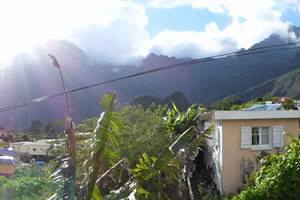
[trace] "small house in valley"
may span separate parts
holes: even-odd
[[[299,137],[300,120],[300,110],[277,110],[251,109],[253,110],[233,111],[216,111],[212,113],[210,122],[215,125],[215,130],[212,138],[208,142],[208,153],[207,160],[208,166],[213,169],[213,179],[219,191],[223,194],[232,194],[237,193],[242,186],[245,175],[251,170],[256,167],[255,162],[260,155],[266,153],[273,153],[281,151],[289,142],[288,134],[289,134]]]
[[[14,157],[10,156],[0,156],[0,176],[4,176],[8,177],[14,174],[16,167],[17,163]]]
[[[54,144],[54,142],[58,142],[58,140],[50,139],[42,139],[44,140],[39,140],[32,142],[27,141],[10,143],[10,147],[15,150],[15,151],[21,155],[21,160],[28,160],[28,158],[33,158],[37,160],[49,160],[49,157],[50,159],[52,155],[51,154],[50,149]]]
[[[0,156],[8,156],[12,157],[16,160],[19,161],[20,159],[20,154],[13,149],[14,148],[8,147],[4,147],[0,148]]]

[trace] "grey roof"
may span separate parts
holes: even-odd
[[[13,148],[9,147],[7,148],[0,148],[0,156],[9,156],[14,157],[14,158],[19,156],[19,152],[18,154]]]
[[[265,110],[261,111],[214,111],[212,115],[213,119],[218,120],[230,120],[249,119],[300,119],[300,110],[274,110],[276,111],[270,110]]]
[[[10,156],[0,156],[0,164],[5,165],[16,165],[16,162],[14,158]]]
[[[274,103],[276,104],[256,104],[250,107],[251,108],[243,109],[245,111],[270,111],[283,110],[284,108],[282,104]]]
[[[44,140],[39,140],[32,142],[26,141],[18,142],[10,143],[10,145],[36,145],[48,146],[55,143],[60,142],[65,140],[61,139],[42,139]]]

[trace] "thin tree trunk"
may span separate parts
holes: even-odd
[[[73,124],[72,117],[71,104],[70,97],[67,91],[66,85],[62,74],[61,68],[59,66],[59,71],[64,89],[65,97],[66,98],[67,110],[68,115],[66,121],[65,130],[65,134],[67,138],[67,151],[71,159],[70,166],[71,172],[71,186],[72,192],[71,190],[71,195],[70,199],[74,199],[75,190],[76,174],[76,158],[75,143],[76,145],[75,137],[73,131]]]
[[[70,96],[67,89],[62,72],[61,67],[57,60],[53,55],[49,54],[49,56],[51,59],[54,66],[54,67],[58,68],[58,69],[61,79],[64,91],[66,103],[67,105],[67,116],[65,126],[65,134],[67,139],[67,143],[66,148],[68,153],[70,157],[70,178],[70,189],[72,190],[69,199],[74,199],[75,197],[75,191],[76,171],[76,155],[75,146],[76,142],[75,137],[73,131],[73,125],[72,116],[71,103]]]

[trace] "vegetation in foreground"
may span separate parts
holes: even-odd
[[[90,119],[85,121],[85,123],[78,126],[78,132],[76,133],[78,146],[76,159],[77,165],[83,167],[77,167],[77,199],[117,199],[128,198],[133,196],[138,199],[187,199],[190,194],[187,182],[191,168],[190,163],[185,162],[193,155],[197,155],[199,147],[203,147],[205,143],[205,139],[209,131],[200,133],[196,126],[198,117],[205,109],[201,109],[196,106],[192,106],[185,112],[181,113],[174,104],[172,110],[162,106],[151,106],[146,109],[140,106],[127,106],[117,109],[114,108],[115,98],[115,94],[108,94],[103,97],[102,106],[105,111],[99,119]],[[62,167],[57,169],[56,178],[64,186],[58,190],[53,198],[58,199],[72,196],[66,183],[69,180],[65,174],[68,173],[68,168],[61,168],[68,165],[68,159],[63,157]],[[169,147],[175,143],[176,149],[181,148],[183,151],[179,154],[178,150],[171,151]],[[177,140],[184,132],[186,133],[183,139]],[[91,126],[96,128],[92,131]]]
[[[46,169],[39,167],[35,165],[30,165],[30,166],[17,170],[15,174],[11,178],[0,177],[0,199],[3,200],[44,200],[50,197],[58,186],[50,177],[51,174]]]
[[[272,154],[268,155],[261,160],[261,166],[259,170],[252,175],[251,174],[252,179],[250,179],[247,187],[238,195],[232,198],[235,200],[259,200],[263,199],[272,200],[282,199],[295,200],[299,199],[300,195],[300,139],[293,138],[291,143],[286,149],[284,153],[278,154]]]
[[[78,125],[76,134],[77,140],[77,155],[76,160],[77,168],[76,193],[77,199],[104,199],[111,200],[135,197],[137,199],[189,199],[189,190],[187,182],[187,177],[183,169],[187,169],[187,157],[192,156],[199,147],[204,147],[204,140],[207,136],[206,132],[190,141],[188,146],[183,153],[175,155],[169,148],[180,135],[191,127],[195,126],[198,115],[205,112],[205,109],[192,106],[185,112],[180,112],[175,106],[171,109],[161,106],[151,106],[147,108],[140,106],[125,106],[117,110],[113,108],[115,99],[114,95],[110,94],[104,97],[102,102],[105,112],[99,119],[94,118],[85,120],[82,124]],[[300,184],[300,140],[295,138],[283,153],[267,156],[262,159],[260,169],[251,175],[243,191],[239,195],[223,198],[236,200],[277,199],[298,199]],[[58,162],[52,162],[44,169],[33,165],[19,170],[12,178],[0,178],[0,199],[48,199],[51,195],[53,199],[68,199],[68,190],[64,173],[68,172],[67,164],[68,158],[64,157]],[[195,194],[195,199],[206,199],[210,200],[223,199],[213,190],[200,182],[197,186],[198,190]],[[61,146],[60,149],[54,149],[58,156],[66,156],[65,146]],[[56,173],[50,178],[49,169],[55,169]]]

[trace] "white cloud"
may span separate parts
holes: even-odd
[[[84,49],[86,54],[91,57],[94,61],[102,63],[109,63],[120,64],[133,63],[141,56],[147,54],[147,51],[145,51],[145,47],[146,43],[149,39],[148,33],[142,28],[140,28],[129,21],[115,20],[107,26],[98,26],[100,25],[86,27],[86,28],[79,30],[74,33],[74,42],[83,49]]]
[[[285,0],[286,4],[287,5],[291,5],[292,6],[292,10],[293,9],[299,13],[300,15],[300,0]]]
[[[221,13],[225,13],[225,10],[222,4],[219,0],[149,0],[148,2],[149,6],[153,7],[164,8],[172,8],[180,6],[189,5],[190,5],[194,8],[198,8],[202,9],[203,8],[207,8],[209,11],[214,12]]]
[[[118,64],[124,64],[130,62],[135,62],[135,58],[145,55],[147,52],[145,48],[146,44],[149,40],[148,32],[145,30],[148,20],[143,6],[134,3],[130,1],[115,1],[114,7],[110,1],[109,6],[111,9],[105,16],[110,18],[105,24],[97,23],[85,26],[73,32],[72,41],[85,50],[86,53],[96,61]],[[105,8],[106,12],[109,9]]]
[[[280,18],[283,10],[289,4],[299,9],[299,0],[286,0],[282,1],[266,0],[149,0],[149,6],[170,8],[185,5],[190,5],[196,9],[206,9],[214,13],[223,13],[232,17],[232,22],[221,30],[214,21],[205,26],[204,31],[184,31],[163,30],[151,39],[146,29],[148,21],[144,6],[132,0],[28,0],[0,0],[0,24],[1,28],[0,41],[0,64],[15,53],[23,50],[28,52],[32,45],[44,42],[48,39],[65,39],[76,44],[96,61],[123,64],[137,57],[145,55],[149,52],[153,52],[170,56],[185,57],[192,57],[196,58],[234,50],[241,48],[247,48],[274,32],[283,35],[287,34],[288,23],[282,22]]]
[[[169,30],[164,30],[153,38],[151,51],[156,53],[182,57],[187,57],[191,56],[195,58],[217,54],[250,47],[254,44],[264,39],[274,32],[284,37],[289,36],[288,29],[290,23],[282,22],[281,19],[282,11],[286,8],[286,4],[282,4],[278,1],[272,0],[245,0],[241,1],[237,0],[208,0],[210,1],[190,0],[175,1],[169,0],[150,0],[148,5],[158,7],[174,7],[184,5],[190,5],[194,8],[198,9],[202,9],[206,8],[212,12],[217,13],[224,13],[232,17],[232,22],[226,26],[223,30],[220,30],[216,23],[212,22],[206,26],[204,31],[199,32],[191,31],[183,31],[177,32]]]
[[[206,25],[204,32],[188,31],[183,31],[179,32],[168,30],[163,31],[153,38],[151,51],[155,53],[175,56],[178,57],[188,57],[199,58],[199,57],[212,55],[216,53],[231,50],[235,50],[237,47],[237,41],[230,36],[221,32],[215,22]]]

